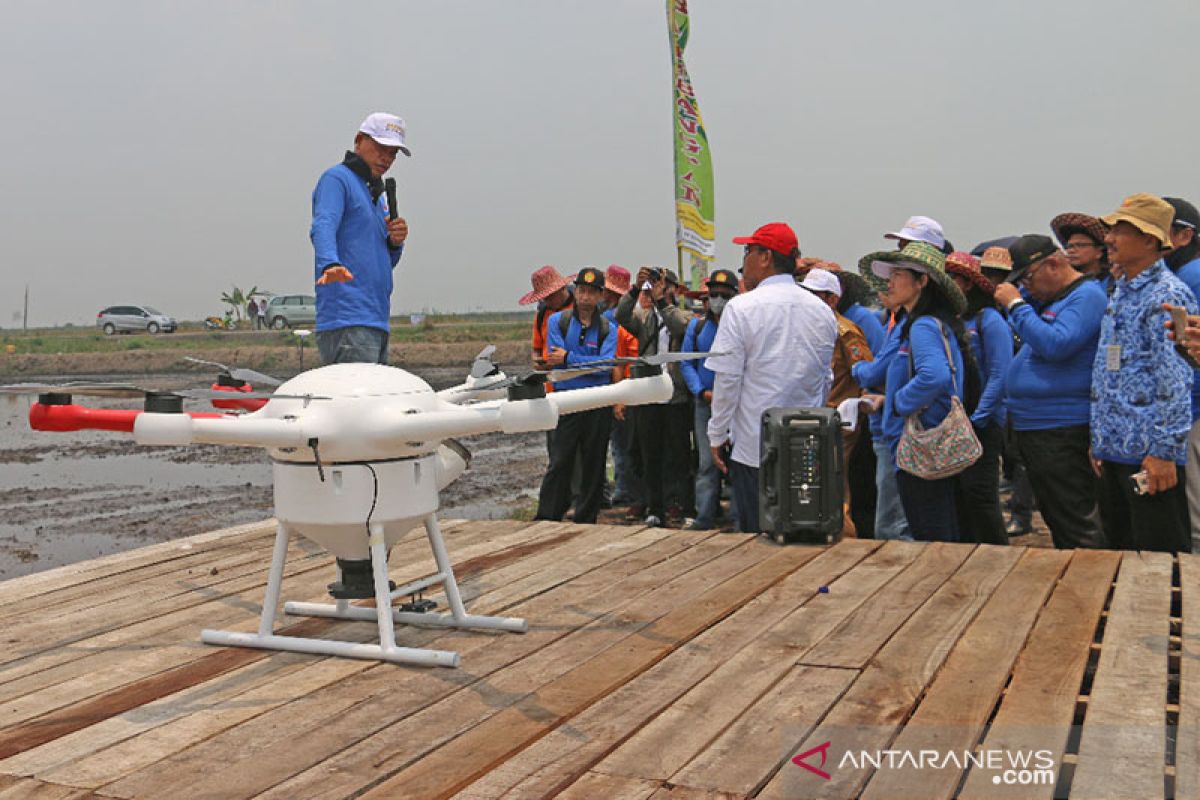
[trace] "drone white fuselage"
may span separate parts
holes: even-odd
[[[549,393],[546,397],[526,400],[495,400],[461,405],[447,398],[470,401],[470,387],[437,393],[423,380],[405,370],[374,364],[338,364],[307,371],[284,383],[275,392],[288,397],[273,398],[260,411],[234,418],[195,418],[182,414],[143,413],[135,420],[134,436],[141,445],[221,444],[265,447],[273,460],[276,519],[343,559],[368,558],[367,522],[383,524],[387,547],[438,509],[438,493],[462,473],[467,463],[455,449],[442,445],[444,439],[493,432],[516,433],[554,429],[560,415],[623,403],[630,405],[665,402],[671,396],[672,382],[666,373],[593,388]]]

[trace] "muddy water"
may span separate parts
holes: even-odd
[[[101,432],[43,433],[30,430],[27,421],[29,399],[0,396],[0,580],[222,527],[265,519],[272,514],[271,466],[264,450],[200,445],[189,447],[138,447],[127,434]],[[473,453],[472,468],[442,494],[442,516],[484,518],[507,517],[534,497],[545,465],[544,434],[505,435],[491,434],[461,440]],[[195,375],[138,377],[137,382],[155,389],[197,385]],[[461,380],[461,371],[437,368],[417,372],[437,389]],[[114,408],[138,408],[135,401],[102,401],[89,404]]]

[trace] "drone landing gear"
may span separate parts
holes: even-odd
[[[424,526],[439,572],[395,589],[389,580],[383,525],[378,523],[371,525],[370,551],[375,593],[375,608],[351,605],[348,599],[338,599],[335,605],[299,602],[284,603],[284,611],[289,614],[350,620],[376,621],[379,631],[380,644],[370,644],[279,635],[273,633],[290,530],[279,522],[258,633],[204,630],[200,638],[206,644],[270,649],[429,666],[458,667],[460,658],[456,652],[397,646],[394,625],[400,623],[434,627],[484,629],[525,632],[528,626],[525,619],[469,615],[465,611],[435,514],[425,517]],[[442,614],[394,609],[391,604],[396,597],[417,594],[428,587],[441,583],[451,612]],[[421,600],[401,607],[429,608],[431,601]]]

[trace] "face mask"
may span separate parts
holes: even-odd
[[[720,316],[728,302],[728,298],[720,297],[712,297],[709,301],[709,310],[716,316]]]

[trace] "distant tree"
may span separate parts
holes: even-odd
[[[234,315],[239,322],[243,319],[242,310],[247,306],[249,299],[262,294],[255,285],[249,291],[245,291],[234,285],[231,292],[223,292],[221,298],[221,302],[230,306]]]

